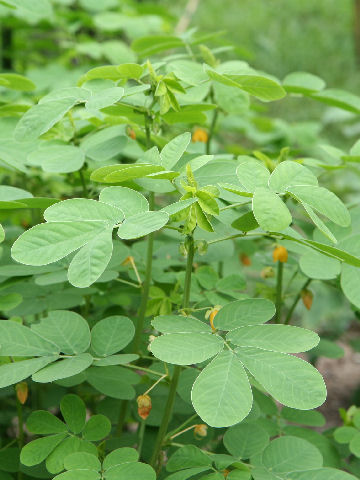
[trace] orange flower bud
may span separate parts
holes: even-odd
[[[210,325],[213,331],[216,331],[216,329],[213,322],[215,317],[220,309],[221,309],[221,305],[217,305],[212,308],[205,313],[205,319],[209,320]]]
[[[138,409],[138,413],[141,418],[145,420],[149,415],[152,408],[152,404],[150,396],[145,394],[146,395],[139,395],[137,398]]]
[[[288,252],[286,248],[282,246],[277,246],[273,251],[273,258],[274,262],[280,261],[282,263],[286,263],[288,259]]]
[[[136,134],[134,130],[130,127],[128,126],[126,130],[127,135],[132,139],[135,140],[136,138]]]
[[[131,256],[127,256],[129,257],[126,257],[124,261],[122,263],[123,267],[124,266],[131,264],[132,265],[134,261],[134,258]]]
[[[275,276],[275,272],[273,268],[274,267],[268,266],[261,270],[260,275],[263,279],[272,278]]]
[[[206,130],[200,128],[196,128],[192,135],[192,142],[201,142],[206,143],[208,140],[208,134],[206,131]]]
[[[28,397],[28,386],[26,382],[21,382],[17,384],[16,383],[15,389],[17,398],[22,405],[25,404],[26,401]]]
[[[251,260],[249,256],[245,254],[240,254],[240,258],[239,256],[241,263],[245,266],[250,266],[251,264]]]
[[[194,435],[201,437],[206,437],[207,435],[207,425],[203,424],[197,424],[199,425],[195,425],[194,430]]]
[[[227,478],[230,472],[230,470],[226,469],[223,471],[224,478]]]
[[[301,291],[301,296],[304,306],[308,309],[306,310],[310,310],[313,302],[313,294],[310,290],[306,289],[305,289]]]

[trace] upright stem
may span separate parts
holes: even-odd
[[[283,262],[278,261],[277,272],[276,294],[276,307],[275,322],[280,324],[281,320],[282,297],[283,270]]]
[[[144,439],[145,429],[145,420],[142,420],[140,423],[139,427],[138,440],[138,448],[137,448],[140,459],[141,457],[141,453]]]
[[[308,278],[304,284],[301,288],[294,300],[288,312],[285,320],[284,323],[286,325],[290,323],[292,316],[293,313],[301,297],[301,293],[310,283],[312,279]]]
[[[18,398],[16,398],[16,402],[18,419],[18,425],[19,429],[18,442],[19,449],[21,450],[24,444],[24,430],[23,411],[23,407]],[[17,480],[21,480],[23,475],[21,471],[18,471]]]
[[[181,371],[181,366],[175,366],[170,384],[170,387],[161,424],[159,429],[150,463],[154,467],[156,466],[159,456],[167,431],[169,423],[171,419],[173,408],[175,401],[178,382]],[[183,308],[185,311],[188,309],[190,300],[191,278],[193,265],[193,260],[195,251],[194,242],[192,235],[189,235],[187,241],[188,252],[187,261],[185,279],[183,299]]]
[[[208,136],[208,139],[206,145],[206,154],[210,155],[211,151],[211,143],[218,118],[219,110],[216,108],[213,115]],[[213,89],[210,92],[210,98],[213,103],[215,102]]]
[[[140,349],[140,345],[141,341],[145,318],[147,305],[148,301],[151,281],[152,266],[153,254],[153,249],[154,233],[149,233],[147,241],[146,268],[145,275],[145,279],[143,285],[143,290],[141,298],[141,302],[138,314],[138,317],[136,325],[136,329],[133,344],[133,352],[138,353]],[[149,201],[150,210],[153,210],[154,206],[154,193],[150,192]]]
[[[79,175],[82,187],[83,193],[84,198],[88,198],[88,190],[87,188],[85,179],[82,168],[79,171]]]

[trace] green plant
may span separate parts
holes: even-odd
[[[283,480],[313,478],[338,480],[355,478],[356,466],[336,445],[337,431],[320,434],[310,428],[324,426],[324,417],[316,410],[326,399],[326,385],[314,365],[292,354],[307,352],[312,363],[320,356],[342,356],[323,324],[299,320],[300,299],[312,315],[320,296],[321,307],[328,316],[335,307],[329,302],[342,291],[356,311],[359,306],[360,227],[358,206],[343,202],[335,193],[338,172],[358,173],[358,143],[347,153],[328,144],[318,157],[301,136],[296,137],[277,120],[261,112],[264,104],[292,95],[328,104],[359,115],[360,98],[346,92],[328,89],[319,77],[303,72],[288,75],[282,82],[238,59],[222,61],[222,50],[204,45],[207,40],[190,30],[182,35],[136,35],[130,47],[125,42],[121,60],[102,66],[87,65],[56,88],[39,87],[27,76],[5,72],[0,77],[4,98],[0,121],[5,138],[0,150],[1,171],[0,202],[2,254],[0,268],[0,308],[5,318],[0,323],[0,383],[5,401],[15,407],[19,431],[0,448],[0,478],[23,478],[94,479],[167,478]],[[101,32],[107,24],[143,25],[151,19],[139,12],[130,16],[114,11],[113,24],[105,11],[95,15],[95,24]],[[94,58],[91,47],[78,43],[73,48]],[[98,40],[99,58],[109,57],[107,45]],[[20,15],[28,6],[5,1]],[[351,314],[347,311],[338,330],[344,330]],[[86,10],[100,8],[85,0]],[[351,199],[349,192],[340,192],[344,201]],[[55,16],[70,12],[59,7]],[[109,1],[108,9],[116,9],[116,2]],[[83,25],[92,20],[84,12]],[[56,84],[57,70],[50,76]],[[81,8],[71,14],[81,17]],[[33,15],[48,15],[36,10]]]

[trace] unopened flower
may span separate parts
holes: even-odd
[[[221,307],[220,305],[216,305],[211,309],[206,312],[205,317],[205,318],[209,320],[210,325],[213,331],[216,331],[216,329],[213,322],[215,317],[220,309]]]
[[[206,143],[208,140],[208,134],[205,129],[198,128],[196,129],[195,129],[192,135],[192,142],[201,142]]]
[[[136,138],[136,134],[134,130],[130,127],[128,127],[127,130],[127,134],[131,139],[135,140]]]
[[[306,310],[310,310],[313,302],[313,294],[310,290],[306,289],[305,289],[301,291],[301,296],[304,306],[308,309]]]
[[[147,347],[147,350],[150,351],[151,351],[150,346],[151,348],[151,343],[153,342],[156,337],[155,335],[150,335],[149,338],[149,343]]]
[[[251,260],[249,256],[243,253],[242,255],[241,253],[239,257],[241,262],[244,266],[250,266],[251,264]]]
[[[25,404],[26,401],[28,397],[28,386],[26,382],[21,382],[17,384],[16,383],[15,389],[17,398],[21,404]]]
[[[145,420],[149,415],[152,408],[151,396],[144,394],[146,395],[139,395],[137,398],[138,409],[138,413],[141,418]]]
[[[194,430],[194,435],[197,436],[202,437],[206,437],[207,435],[207,425],[203,424],[197,424],[199,425],[195,425]]]
[[[274,262],[280,261],[282,263],[286,263],[288,259],[288,253],[287,249],[283,246],[277,246],[273,251],[273,258]]]
[[[272,278],[275,276],[275,272],[273,267],[269,266],[267,266],[261,270],[260,275],[263,279]]]

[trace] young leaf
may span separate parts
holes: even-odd
[[[159,165],[145,164],[119,164],[102,167],[96,170],[92,173],[90,178],[91,180],[103,183],[120,183],[131,180],[139,178],[146,177],[151,174],[164,171],[164,167]]]
[[[166,334],[154,339],[150,347],[152,352],[156,357],[165,362],[178,365],[189,365],[202,362],[214,356],[222,350],[223,346],[223,342],[222,338],[216,335],[200,333],[176,333],[174,334]]]
[[[66,173],[78,171],[83,166],[85,159],[85,155],[81,148],[70,145],[49,145],[34,151],[28,155],[27,160],[28,164],[41,166],[45,172],[56,173]]]
[[[233,425],[240,422],[247,416],[251,409],[253,400],[250,385],[247,376],[243,367],[236,355],[229,351],[224,351],[211,361],[200,374],[193,385],[191,397],[194,408],[200,417],[209,425],[215,427],[223,427]]]
[[[124,89],[121,87],[110,87],[112,88],[105,89],[98,92],[91,96],[91,97],[85,104],[85,108],[89,110],[99,110],[106,107],[112,105],[117,102],[123,97],[124,93]]]

